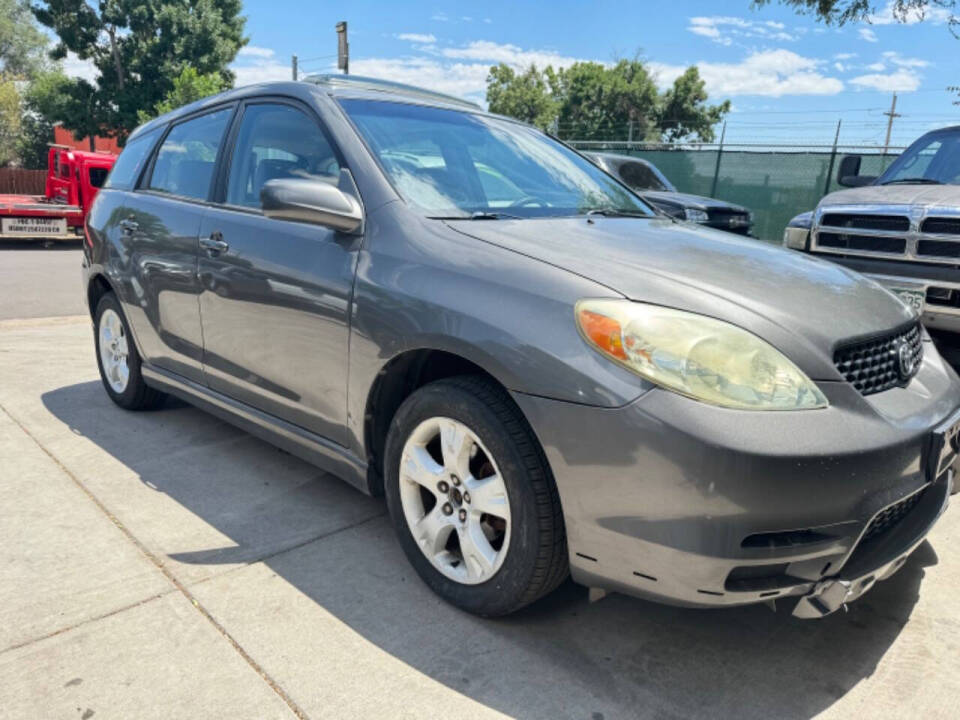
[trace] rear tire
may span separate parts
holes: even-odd
[[[386,442],[384,476],[387,505],[401,546],[418,574],[433,591],[461,609],[482,616],[506,615],[540,598],[556,588],[569,573],[564,524],[558,493],[547,461],[525,418],[504,389],[482,376],[462,376],[433,382],[420,388],[404,401],[391,423]]]
[[[146,410],[158,407],[166,399],[164,394],[146,385],[141,374],[141,360],[122,309],[113,293],[107,293],[100,298],[94,313],[94,332],[96,356],[102,382],[107,393],[113,402],[126,410]]]

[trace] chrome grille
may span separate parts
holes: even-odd
[[[817,216],[811,235],[811,252],[853,256],[916,260],[930,263],[954,265],[960,264],[960,212],[937,208],[929,209],[908,205],[850,205],[825,207]]]
[[[919,324],[914,324],[907,328],[902,328],[889,334],[864,341],[848,344],[837,349],[834,355],[834,362],[840,373],[863,395],[877,393],[905,383],[914,375],[922,362],[923,352],[922,338]],[[906,344],[913,362],[913,371],[905,377],[902,372],[900,360],[900,346]]]

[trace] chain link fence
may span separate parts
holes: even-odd
[[[903,149],[890,147],[886,153],[876,146],[792,146],[725,144],[694,144],[672,145],[615,141],[587,141],[565,140],[568,144],[582,151],[615,153],[640,157],[656,165],[680,192],[711,197],[745,206],[753,211],[755,220],[753,233],[760,239],[780,243],[786,223],[797,214],[813,209],[824,195],[840,188],[835,180],[840,158],[847,154],[858,154],[863,158],[860,172],[864,175],[878,175],[890,165]]]

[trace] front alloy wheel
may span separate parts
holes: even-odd
[[[492,380],[478,376],[461,376],[431,382],[412,393],[401,405],[390,423],[384,455],[384,489],[392,522],[405,555],[426,584],[440,596],[460,608],[484,616],[504,615],[525,606],[554,589],[567,576],[568,562],[562,513],[557,491],[548,463],[529,425],[509,394]]]
[[[421,422],[409,437],[403,449],[400,466],[400,499],[410,532],[427,559],[444,575],[460,583],[475,584],[487,581],[498,571],[510,547],[510,505],[506,490],[495,460],[473,431],[457,420],[444,417],[432,417]]]

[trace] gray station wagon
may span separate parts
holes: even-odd
[[[316,77],[304,82],[255,85],[211,97],[151,121],[133,132],[88,217],[83,267],[98,361],[106,393],[123,409],[154,408],[167,393],[179,396],[342,477],[365,493],[384,496],[403,551],[426,584],[445,599],[478,615],[507,614],[550,592],[568,575],[596,591],[614,590],[690,606],[728,606],[780,599],[800,617],[825,616],[899,569],[945,509],[954,482],[960,382],[938,355],[913,311],[877,284],[850,270],[752,240],[656,215],[635,193],[580,155],[529,126],[485,113],[474,105],[412,88],[355,79]]]

